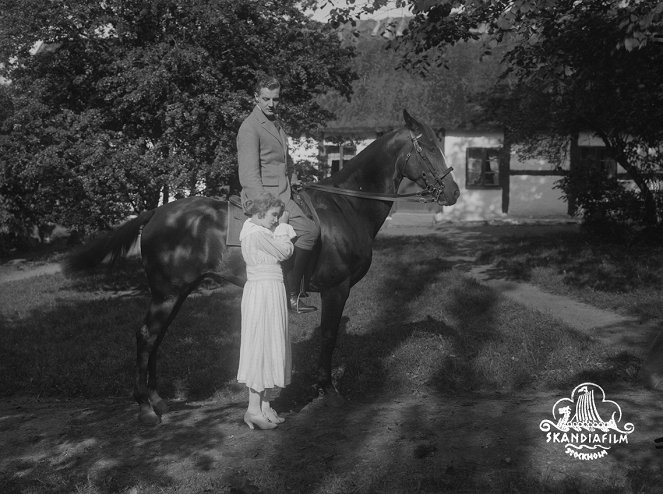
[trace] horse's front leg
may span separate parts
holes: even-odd
[[[640,376],[646,386],[655,390],[663,390],[663,332],[662,330],[655,338],[644,361],[640,371]]]
[[[322,290],[321,295],[322,308],[321,313],[321,347],[318,370],[318,380],[317,384],[319,392],[326,395],[337,395],[336,391],[333,386],[331,373],[332,367],[332,358],[337,339],[340,322],[350,289],[349,280],[339,285]]]
[[[148,378],[147,383],[148,397],[151,405],[154,411],[159,417],[168,412],[168,407],[166,403],[159,395],[157,389],[157,358],[159,346],[166,332],[166,327],[162,328],[150,353],[148,363]]]
[[[153,298],[142,326],[136,333],[137,355],[136,375],[134,389],[134,397],[140,407],[139,416],[141,423],[148,425],[155,425],[160,423],[160,416],[165,410],[165,404],[156,391],[156,351],[162,339],[168,324],[172,319],[172,315],[177,306],[177,298],[169,298],[161,300]]]

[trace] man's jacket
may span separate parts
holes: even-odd
[[[278,197],[286,204],[291,198],[291,189],[287,174],[287,162],[288,158],[287,137],[282,128],[277,129],[273,122],[268,119],[259,107],[255,106],[252,112],[244,121],[240,127],[237,137],[239,180],[242,187],[241,198],[243,204],[249,199],[254,199],[264,191],[269,192]]]

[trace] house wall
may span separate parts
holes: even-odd
[[[568,219],[568,204],[562,198],[562,192],[554,187],[561,177],[561,173],[548,162],[542,159],[521,160],[518,156],[516,147],[511,149],[509,166],[500,170],[503,175],[500,181],[505,187],[485,188],[468,188],[466,172],[467,162],[467,151],[468,147],[489,148],[502,148],[504,144],[502,132],[482,132],[446,131],[443,140],[443,149],[449,165],[454,168],[453,175],[461,191],[460,198],[454,206],[441,207],[434,204],[411,201],[400,201],[394,204],[394,211],[442,213],[437,218],[454,221],[482,221],[498,219]],[[602,146],[601,140],[589,134],[580,134],[578,142],[579,146]],[[417,186],[405,178],[398,192],[405,193],[419,190]],[[358,154],[375,139],[373,137],[354,140]],[[569,170],[569,162],[564,162],[561,169]],[[506,171],[508,177],[503,176]]]
[[[444,207],[442,212],[445,220],[459,220],[472,221],[492,219],[505,216],[502,212],[502,192],[501,188],[489,189],[468,189],[466,181],[466,148],[471,147],[498,148],[502,146],[501,133],[480,133],[448,132],[445,137],[444,144],[444,152],[449,166],[454,167],[453,176],[460,189],[460,196],[456,204],[450,207]]]
[[[553,188],[560,175],[527,175],[518,173],[531,172],[547,173],[552,171],[552,166],[544,160],[519,160],[515,148],[510,154],[510,169],[512,173],[508,178],[509,183],[507,213],[503,213],[504,200],[504,188],[480,189],[468,187],[466,181],[467,147],[500,148],[504,145],[502,132],[447,132],[444,141],[444,150],[449,166],[454,168],[453,174],[461,192],[458,202],[453,206],[440,208],[432,205],[420,205],[408,203],[399,203],[395,209],[402,211],[438,212],[442,210],[443,220],[462,221],[483,221],[508,218],[519,219],[544,219],[568,217],[568,205],[561,199],[561,191]],[[402,190],[411,192],[412,188],[408,183]]]
[[[515,218],[547,218],[568,216],[568,205],[562,198],[561,190],[555,188],[555,184],[562,177],[558,175],[517,175],[510,175],[510,183],[508,216]],[[534,171],[549,172],[552,168],[550,164],[544,160],[533,160],[519,161],[515,151],[511,156],[510,167],[512,171]],[[568,163],[564,166],[568,169]]]

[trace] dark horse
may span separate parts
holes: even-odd
[[[321,293],[321,330],[322,340],[317,379],[320,392],[334,392],[331,379],[332,356],[342,315],[351,287],[364,277],[371,265],[373,240],[389,213],[400,183],[405,176],[415,182],[440,205],[454,205],[459,195],[459,189],[451,174],[432,129],[404,112],[405,127],[381,136],[345,165],[342,170],[318,184],[345,194],[339,194],[317,188],[304,189],[319,219],[321,231],[318,253],[311,275],[311,285]],[[137,366],[134,396],[140,407],[140,421],[156,425],[167,408],[157,391],[157,350],[169,326],[187,296],[206,278],[243,285],[245,278],[245,268],[239,248],[226,246],[227,211],[226,202],[204,197],[190,197],[169,203],[141,214],[105,237],[97,239],[70,256],[66,262],[65,272],[83,271],[98,265],[108,256],[114,259],[126,253],[141,232],[141,253],[151,292],[151,302],[142,326],[137,332]],[[349,190],[356,191],[358,196],[347,195]]]

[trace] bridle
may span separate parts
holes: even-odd
[[[437,202],[444,192],[445,186],[443,180],[454,168],[447,166],[446,157],[442,154],[447,169],[440,175],[437,174],[433,165],[424,152],[418,140],[422,135],[416,135],[410,131],[410,139],[412,143],[412,150],[408,152],[402,166],[405,167],[414,153],[422,160],[428,172],[423,171],[421,175],[426,185],[424,190],[412,193],[402,194],[392,194],[369,192],[313,183],[304,184],[303,189],[314,189],[324,191],[335,194],[369,199],[395,201],[402,199],[408,199],[414,197],[418,197],[420,202],[424,203],[429,202]],[[429,173],[433,180],[432,184],[427,178]],[[402,174],[398,165],[396,168]]]
[[[410,131],[410,137],[413,149],[407,153],[403,166],[406,166],[414,151],[423,162],[428,172],[434,181],[429,182],[427,172],[423,170],[421,175],[426,185],[425,189],[421,192],[423,201],[421,202],[429,202],[422,195],[427,195],[431,196],[430,202],[436,202],[444,192],[445,187],[443,179],[453,171],[453,168],[448,166],[444,153],[441,153],[447,169],[440,175],[437,174],[435,169],[429,158],[424,152],[418,140],[422,134],[416,135]]]

